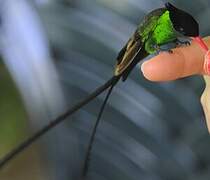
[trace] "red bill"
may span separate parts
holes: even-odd
[[[202,38],[198,36],[199,37],[194,37],[193,40],[195,40],[206,53],[204,62],[204,66],[203,67],[206,74],[210,75],[210,51],[208,47],[202,39]]]
[[[193,40],[195,40],[201,47],[203,49],[206,51],[210,50],[209,49],[207,45],[205,43],[199,35],[198,37],[194,37]]]

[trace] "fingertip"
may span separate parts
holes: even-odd
[[[176,61],[172,60],[176,58],[174,55],[175,54],[170,54],[166,52],[163,52],[149,60],[143,63],[141,67],[141,71],[142,71],[145,78],[151,81],[157,82],[158,81],[166,81],[176,79],[179,74],[175,70],[175,73],[173,69],[177,69],[177,65]]]
[[[154,66],[152,65],[151,64],[150,60],[146,61],[141,65],[141,70],[143,74],[146,79],[151,81],[155,81],[153,74],[155,73],[153,73],[154,69],[153,71]]]

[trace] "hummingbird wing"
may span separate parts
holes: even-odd
[[[122,75],[123,79],[125,80],[132,69],[137,63],[148,55],[149,54],[145,52],[144,45],[147,40],[153,32],[158,23],[158,20],[161,15],[166,11],[166,8],[160,8],[151,12],[147,15],[144,18],[133,35],[129,40],[126,45],[122,48],[118,55],[117,59],[117,63],[115,69],[115,73],[114,71],[115,76]],[[121,74],[126,74],[125,76]]]
[[[143,46],[142,45],[141,41],[137,32],[136,31],[132,37],[131,37],[127,43],[121,50],[118,55],[117,60],[117,64],[115,68],[115,75],[117,76],[122,74],[128,67],[136,56]]]

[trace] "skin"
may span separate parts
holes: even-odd
[[[141,69],[145,78],[151,81],[157,82],[164,81],[169,81],[193,75],[206,75],[206,74],[203,68],[205,56],[205,51],[199,47],[199,45],[193,41],[191,45],[190,46],[173,49],[174,54],[170,54],[166,52],[163,52],[151,59],[147,61],[142,64]],[[207,122],[207,124],[209,132],[210,132],[210,101],[207,99],[210,99],[210,77],[208,76],[204,76],[204,80],[206,81],[206,87],[201,97],[201,103],[203,107]],[[205,38],[204,37],[204,41],[210,49],[210,36]]]

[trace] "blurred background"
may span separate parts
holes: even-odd
[[[15,0],[0,0],[0,156],[1,157],[26,138],[72,105],[85,97],[97,87],[101,85],[112,76],[116,56],[133,32],[143,16],[154,9],[163,6],[166,1],[160,0]],[[87,179],[92,180],[181,180],[208,180],[210,176],[210,141],[199,99],[204,87],[202,78],[197,76],[166,83],[152,83],[145,80],[137,66],[125,83],[119,83],[112,94],[101,121],[92,150]],[[80,180],[85,156],[91,133],[99,108],[105,95],[101,95],[67,120],[51,131],[9,163],[5,168],[0,171],[0,179],[5,180]],[[176,0],[171,2],[183,9],[193,14],[200,23],[202,35],[209,35],[210,29],[210,22],[205,20],[210,16],[210,0],[195,1],[185,0]]]

